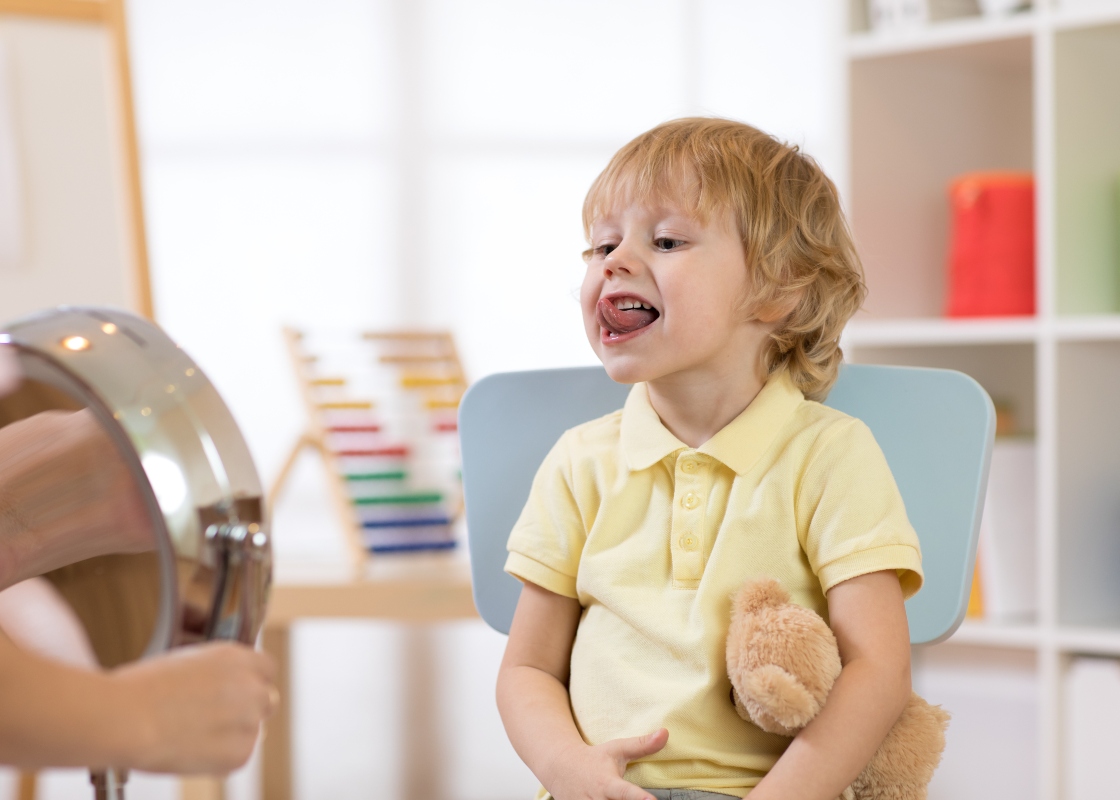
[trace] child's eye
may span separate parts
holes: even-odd
[[[610,244],[606,245],[599,245],[583,251],[582,254],[584,261],[590,261],[594,259],[603,259],[615,249],[616,245]]]
[[[662,251],[670,251],[679,247],[684,244],[683,240],[674,239],[666,237],[660,237],[654,240],[654,243],[657,248]]]

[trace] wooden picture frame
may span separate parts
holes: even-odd
[[[15,152],[15,179],[6,187],[17,195],[15,217],[21,246],[9,264],[0,263],[0,323],[59,304],[114,306],[152,318],[154,314],[142,199],[140,165],[131,80],[124,0],[0,0],[0,97],[8,108],[0,108],[0,148]]]

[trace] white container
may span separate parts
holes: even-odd
[[[990,17],[997,17],[1006,16],[1029,8],[1032,4],[1023,0],[980,0],[979,4],[984,15]]]
[[[1035,618],[1038,606],[1036,553],[1037,549],[1036,488],[1036,445],[1032,439],[1024,438],[997,439],[993,448],[990,472],[979,540],[979,564],[985,619],[1001,622],[1024,621]]]
[[[921,27],[929,21],[929,0],[868,0],[868,19],[870,30],[878,32],[884,32]]]

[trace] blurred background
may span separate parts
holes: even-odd
[[[580,204],[589,185],[618,146],[655,124],[681,115],[719,115],[746,121],[800,146],[834,178],[850,211],[872,290],[867,309],[846,333],[845,348],[856,360],[955,367],[981,380],[1002,411],[1007,486],[995,506],[1028,511],[987,545],[988,595],[956,638],[915,655],[917,688],[955,713],[948,749],[930,798],[1096,798],[1107,748],[1120,745],[1092,709],[1120,707],[1120,591],[1110,579],[1120,558],[1114,480],[1120,469],[1120,435],[1104,425],[1120,389],[1120,109],[1120,1],[1088,0],[1036,3],[958,0],[341,0],[127,0],[125,10],[155,320],[201,364],[241,424],[267,486],[279,477],[309,418],[281,331],[446,330],[453,334],[468,382],[499,371],[596,363],[582,331],[576,292],[583,273]],[[494,706],[493,686],[505,639],[474,619],[426,624],[308,617],[290,625],[291,784],[270,795],[260,777],[260,755],[225,786],[226,797],[509,800],[531,797],[537,784],[509,747]],[[1026,305],[957,307],[950,249],[954,180],[997,173],[1026,181],[1030,219],[1017,232],[1029,246],[1021,282]],[[329,470],[310,451],[296,460],[273,517],[279,583],[346,572],[348,533],[332,506]],[[89,796],[85,774],[61,771],[40,775],[37,798],[55,800]],[[175,780],[136,775],[128,791],[135,800],[180,797]],[[86,302],[60,286],[58,302]],[[14,789],[14,775],[3,773],[0,793]]]
[[[830,0],[802,0],[778,4],[732,0],[434,0],[210,0],[188,3],[129,0],[129,14],[156,318],[205,368],[241,423],[265,480],[273,477],[306,418],[279,328],[450,328],[471,381],[496,371],[595,363],[583,332],[576,292],[583,275],[581,198],[616,148],[660,121],[687,114],[716,114],[743,119],[803,145],[835,174],[842,164],[841,7]],[[297,624],[293,633],[295,793],[302,798],[398,797],[406,793],[400,729],[409,712],[400,675],[406,633],[391,623],[309,621]],[[537,784],[508,745],[493,703],[493,686],[505,639],[478,622],[457,622],[432,631],[439,720],[423,764],[438,771],[440,796],[465,799],[528,798]],[[299,463],[273,524],[279,564],[345,558],[342,539],[326,499],[322,466],[310,455]]]

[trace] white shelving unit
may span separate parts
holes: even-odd
[[[852,361],[949,367],[970,373],[996,398],[1013,406],[1023,432],[1033,434],[1037,447],[1037,618],[1006,624],[968,621],[947,643],[915,652],[915,682],[921,692],[941,696],[954,717],[946,758],[931,788],[931,800],[1008,797],[1054,800],[1067,796],[1071,778],[1063,762],[1064,678],[1074,657],[1120,657],[1120,337],[1120,0],[1036,1],[1033,9],[1002,18],[963,17],[896,31],[862,31],[861,3],[853,1],[852,29],[847,36],[849,184],[843,188],[870,289],[867,309],[849,328],[842,343]],[[949,225],[947,187],[950,179],[966,171],[999,169],[1032,170],[1036,180],[1037,316],[964,320],[943,318]]]

